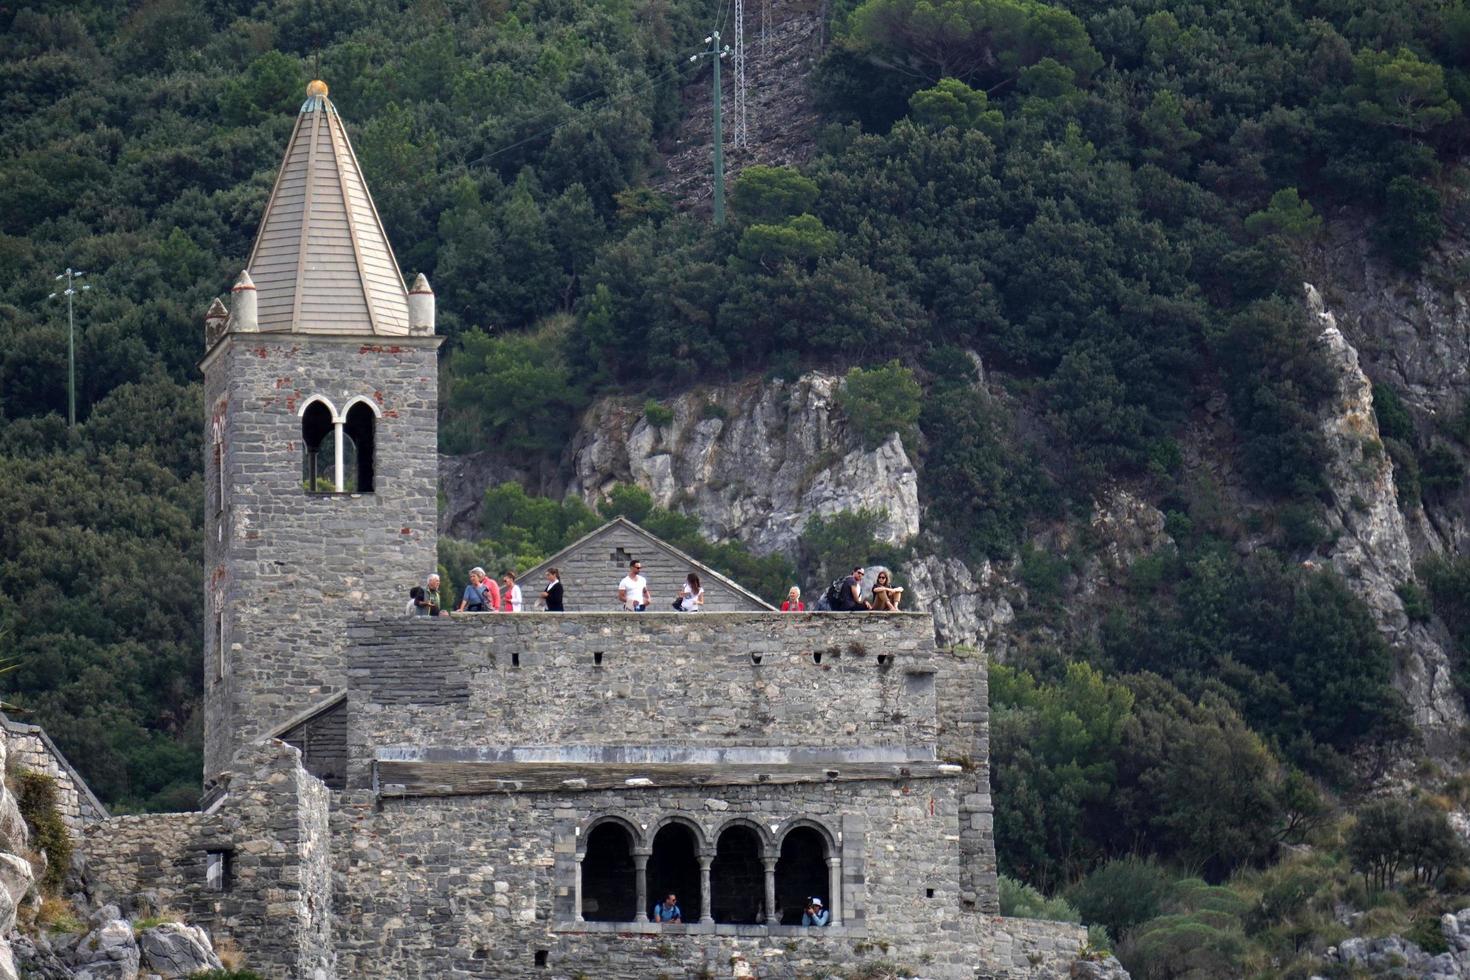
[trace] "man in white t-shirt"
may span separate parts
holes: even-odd
[[[516,581],[516,577],[514,572],[507,570],[502,573],[502,612],[521,612],[523,607],[523,599],[521,590]]]
[[[620,581],[617,593],[618,599],[628,611],[641,612],[646,611],[651,601],[646,579],[641,574],[641,563],[635,559],[630,562],[628,575]]]

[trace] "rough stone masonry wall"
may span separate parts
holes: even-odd
[[[656,613],[473,615],[436,619],[406,618],[350,627],[349,787],[366,787],[373,753],[383,746],[466,749],[514,746],[611,746],[820,748],[852,752],[885,748],[911,759],[933,759],[937,735],[936,674],[983,667],[982,663],[958,661],[935,648],[930,618],[919,614],[851,614],[703,613]]]
[[[949,672],[938,688],[938,709],[941,717],[939,755],[942,760],[965,766],[969,788],[962,803],[959,829],[962,860],[961,896],[966,905],[991,915],[999,912],[997,859],[995,850],[993,806],[990,792],[988,670],[987,656],[983,651],[960,648],[947,651],[963,667]]]
[[[0,728],[6,744],[6,766],[11,770],[31,770],[48,776],[55,782],[58,810],[72,836],[80,836],[88,823],[106,818],[108,813],[104,805],[98,801],[86,784],[39,726],[17,723],[0,713]]]
[[[762,979],[808,975],[817,964],[850,967],[861,961],[892,960],[933,978],[974,977],[989,918],[962,912],[956,887],[958,872],[957,822],[963,786],[954,778],[793,786],[725,787],[377,800],[365,792],[340,795],[333,825],[337,873],[338,949],[344,977],[533,976],[537,951],[546,951],[548,976],[616,978],[691,977],[710,966],[718,976],[730,976],[730,958],[738,953],[761,961]],[[843,927],[826,930],[755,926],[690,927],[572,922],[570,913],[574,854],[582,845],[577,830],[604,813],[620,815],[651,838],[660,818],[676,815],[700,826],[700,838],[710,838],[725,822],[746,817],[764,828],[804,816],[843,833]]]
[[[344,623],[368,612],[397,615],[406,602],[407,590],[436,568],[436,338],[395,338],[391,345],[361,338],[262,334],[228,336],[205,360],[206,584],[206,776],[221,770],[237,748],[342,688]],[[382,412],[375,429],[375,485],[372,494],[309,494],[302,485],[301,406],[321,394],[342,414],[352,398],[365,397]],[[216,420],[222,434],[224,487],[220,496],[212,443]],[[215,611],[223,608],[224,657],[219,656]]]
[[[135,909],[140,896],[152,910],[176,912],[242,951],[249,967],[274,980],[325,980],[335,975],[330,916],[332,888],[329,828],[329,792],[299,766],[299,751],[275,741],[248,747],[235,757],[227,796],[214,812],[115,817],[88,825],[81,845],[95,899]],[[231,880],[224,889],[212,889],[206,879],[211,851],[230,854]]]

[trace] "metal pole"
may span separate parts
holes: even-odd
[[[724,221],[724,171],[721,92],[721,63],[720,34],[716,32],[712,34],[714,49],[713,99],[714,177],[714,191],[713,204],[715,225],[722,225]]]
[[[86,274],[68,267],[64,272],[54,277],[56,281],[66,280],[66,287],[63,291],[51,293],[48,299],[53,299],[60,295],[65,295],[67,303],[68,321],[68,424],[73,429],[76,423],[75,402],[75,352],[74,297],[77,292],[89,290],[91,285],[82,285],[79,291],[74,282]]]
[[[73,303],[74,291],[71,287],[72,277],[72,271],[67,269],[68,287],[66,291],[68,310],[68,422],[70,428],[74,428],[76,423],[75,412],[75,368],[74,345],[74,318]]]

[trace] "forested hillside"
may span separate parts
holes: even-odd
[[[727,225],[652,191],[688,86],[709,80],[687,57],[730,12],[722,0],[488,0],[472,5],[351,0],[33,3],[0,12],[0,634],[19,668],[4,677],[6,700],[47,729],[109,803],[141,809],[192,806],[199,776],[201,314],[242,267],[307,78],[329,81],[405,274],[429,274],[445,335],[442,449],[506,452],[554,473],[582,409],[603,394],[658,400],[691,384],[850,369],[845,413],[875,439],[899,430],[918,458],[926,531],[908,550],[1009,565],[1028,594],[1012,658],[992,674],[994,776],[1001,869],[1049,892],[1064,891],[1153,977],[1187,953],[1221,976],[1280,971],[1344,930],[1335,908],[1373,909],[1383,929],[1421,928],[1468,883],[1444,811],[1470,802],[1470,789],[1425,763],[1418,781],[1438,794],[1343,822],[1378,782],[1372,760],[1415,758],[1414,733],[1388,647],[1359,596],[1310,558],[1328,542],[1329,452],[1318,421],[1335,383],[1300,295],[1306,260],[1328,217],[1366,230],[1375,260],[1412,278],[1470,218],[1460,158],[1470,133],[1470,8],[1441,0],[1375,0],[1366,3],[1149,0],[871,0],[822,6],[828,36],[809,93],[825,124],[803,169],[750,167],[734,182]],[[1376,404],[1402,507],[1463,508],[1470,402],[1430,419],[1384,383]],[[1065,582],[1089,557],[1087,537],[1041,534],[1082,520],[1099,493],[1122,485],[1162,510],[1172,547],[1133,564],[1122,587],[1079,621]],[[814,524],[801,553],[755,558],[630,490],[609,502],[775,598],[794,565],[814,575],[833,555],[879,558],[862,514]],[[531,563],[590,526],[586,508],[500,488],[487,503],[486,541],[445,543],[440,557]],[[1404,611],[1449,636],[1470,680],[1470,561],[1460,540],[1402,584]],[[66,427],[66,323],[52,277],[67,266],[87,270],[93,289],[78,300],[78,426]],[[1397,840],[1421,879],[1406,896],[1353,872],[1381,866]],[[1191,432],[1209,405],[1229,419],[1228,438],[1203,445]],[[1278,863],[1305,840],[1318,846],[1308,857]],[[1444,269],[1452,293],[1467,270]]]

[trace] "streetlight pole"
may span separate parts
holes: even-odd
[[[90,290],[90,284],[77,286],[76,281],[86,274],[68,267],[63,273],[55,276],[56,281],[66,280],[66,289],[53,293],[47,298],[53,298],[63,294],[67,301],[68,324],[68,426],[74,429],[76,422],[75,399],[74,309],[73,305],[75,296],[78,292]]]
[[[689,60],[693,62],[702,57],[713,57],[713,161],[714,175],[713,198],[714,222],[717,226],[724,224],[724,174],[721,81],[721,61],[731,50],[728,45],[721,47],[719,31],[715,30],[704,42],[711,46],[706,50],[691,56]]]

